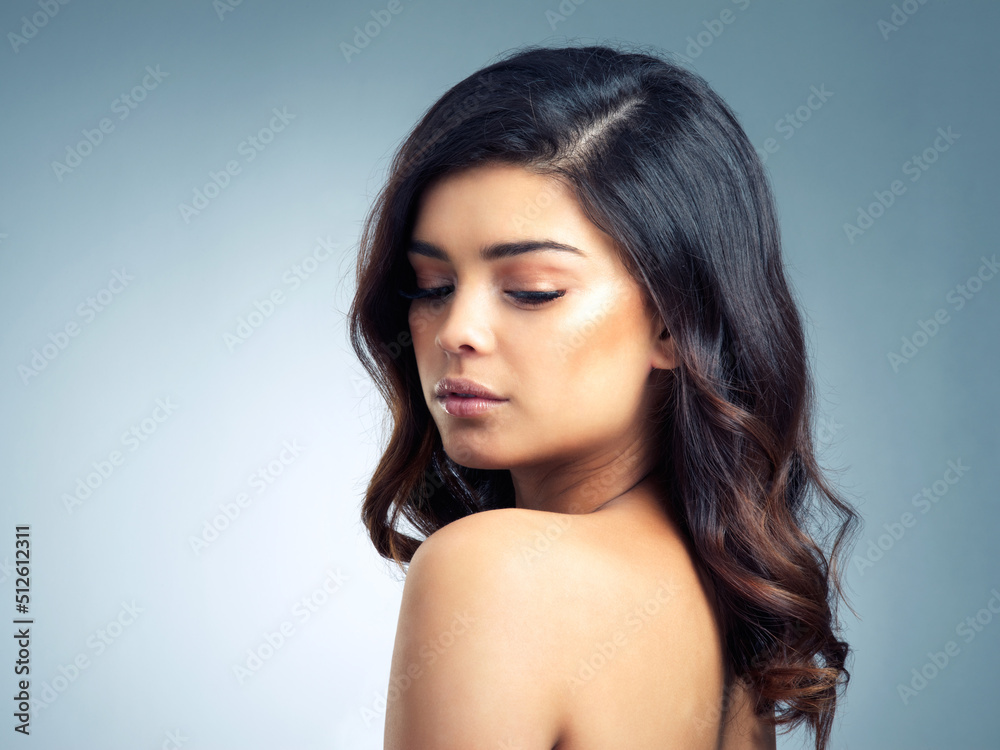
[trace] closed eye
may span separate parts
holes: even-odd
[[[536,306],[552,301],[564,295],[566,291],[552,291],[548,292],[538,291],[522,291],[520,292],[507,292],[513,297],[523,303]]]
[[[400,295],[408,299],[419,299],[432,298],[439,299],[447,295],[452,287],[447,286],[424,289],[420,288],[410,291],[401,289],[397,290]]]
[[[564,289],[559,291],[511,291],[505,292],[519,302],[532,307],[537,307],[565,295]],[[442,299],[450,294],[453,288],[451,285],[426,289],[418,288],[411,291],[399,289],[398,293],[405,298],[413,300],[430,299]]]

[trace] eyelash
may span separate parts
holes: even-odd
[[[521,303],[534,307],[539,307],[564,295],[564,291],[543,292],[531,291],[524,291],[520,292],[507,292]],[[442,291],[453,288],[449,286],[444,286],[425,289],[419,288],[412,291],[398,290],[399,294],[405,298],[412,300],[429,299],[441,299],[451,293]]]

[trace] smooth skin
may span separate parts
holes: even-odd
[[[473,514],[440,528],[419,547],[408,569],[394,647],[386,709],[385,750],[557,750],[774,748],[774,732],[750,717],[745,691],[725,681],[723,645],[710,587],[668,512],[664,493],[649,473],[656,459],[650,419],[659,380],[677,361],[666,326],[619,260],[612,239],[589,220],[565,182],[512,165],[489,164],[449,174],[423,192],[408,254],[419,289],[437,289],[437,296],[411,302],[409,324],[424,397],[449,457],[466,467],[510,470],[517,507]],[[485,386],[507,401],[474,418],[449,415],[435,396],[434,387],[442,377],[466,377]],[[557,243],[564,249],[542,248],[486,259],[483,248],[514,242]]]

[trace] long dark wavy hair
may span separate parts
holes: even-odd
[[[404,567],[425,537],[451,521],[482,510],[515,506],[509,471],[467,468],[447,456],[423,398],[408,325],[408,300],[396,292],[414,284],[405,255],[419,197],[432,181],[465,166],[502,162],[560,178],[572,187],[587,217],[616,241],[623,262],[668,326],[679,360],[660,404],[656,475],[698,560],[714,582],[731,672],[753,689],[756,712],[788,730],[807,722],[819,750],[828,745],[839,688],[846,688],[848,644],[837,637],[836,607],[843,595],[837,565],[859,522],[855,510],[830,487],[813,454],[814,393],[800,315],[785,277],[776,210],[764,167],[732,111],[701,77],[660,55],[601,46],[519,47],[452,87],[427,111],[393,157],[387,181],[366,220],[360,241],[356,293],[348,317],[352,346],[390,408],[391,436],[365,493],[361,516],[378,553]]]

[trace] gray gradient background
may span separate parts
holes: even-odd
[[[623,40],[683,54],[727,7],[733,19],[691,62],[735,109],[755,145],[774,137],[779,148],[767,160],[779,206],[790,276],[807,319],[821,413],[822,460],[866,518],[846,574],[855,616],[843,609],[853,679],[836,721],[834,748],[1000,748],[1000,625],[988,606],[1000,580],[997,562],[997,332],[1000,280],[988,279],[960,311],[947,297],[997,254],[997,35],[1000,5],[929,1],[886,39],[877,27],[894,12],[889,2],[583,2],[562,20],[545,16],[558,2],[459,3],[401,0],[401,12],[349,62],[340,48],[387,3],[244,0],[221,17],[210,0],[165,3],[70,2],[15,51],[10,39],[41,6],[13,0],[0,10],[0,274],[2,443],[0,447],[0,613],[13,631],[14,524],[32,524],[32,695],[55,698],[33,713],[29,738],[13,734],[14,643],[0,637],[0,747],[380,748],[384,696],[402,583],[372,550],[358,519],[361,496],[384,436],[382,407],[346,341],[344,317],[353,289],[353,260],[361,221],[384,176],[391,152],[438,95],[509,47],[539,42]],[[185,223],[177,206],[233,159],[242,170],[201,213]],[[285,290],[285,302],[233,352],[223,338],[274,289]],[[843,228],[898,178],[907,190],[852,244]],[[116,449],[125,462],[71,513],[62,498]],[[51,167],[105,116],[115,127],[60,181]],[[72,320],[80,333],[27,383],[19,370]],[[242,683],[233,672],[287,620],[295,627],[280,648]],[[89,322],[75,312],[122,268],[135,279]],[[295,116],[250,163],[238,149],[245,139],[270,123],[273,107]],[[189,541],[244,491],[252,501],[198,554]],[[904,166],[949,127],[960,137],[913,183]],[[157,65],[167,75],[123,121],[111,107]],[[949,319],[895,370],[887,358],[943,307]],[[775,123],[807,102],[813,86],[833,93],[788,140]],[[121,435],[153,414],[158,397],[178,406],[133,452]],[[316,248],[319,237],[337,247],[296,290],[282,279]],[[261,494],[248,477],[278,457],[286,440],[302,449]],[[293,608],[339,569],[344,583],[303,621]],[[897,687],[923,668],[933,677],[904,703]],[[950,641],[959,649],[938,674],[924,665]],[[955,628],[978,613],[982,623],[969,641]],[[923,513],[917,503],[924,486],[938,500]],[[952,485],[948,461],[969,467]],[[805,735],[797,731],[778,746],[799,747]],[[76,674],[68,667],[82,653],[89,665]],[[913,525],[892,527],[908,511]]]

